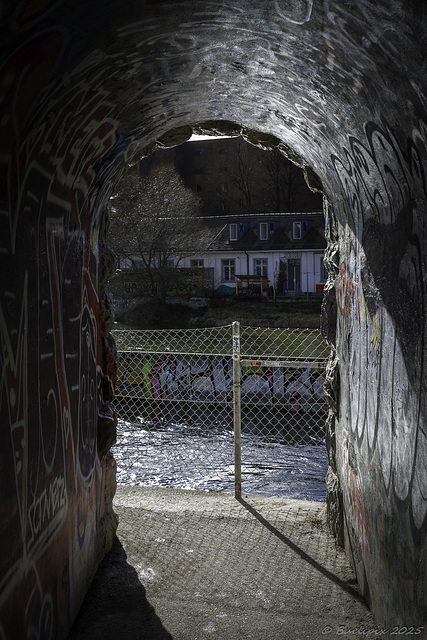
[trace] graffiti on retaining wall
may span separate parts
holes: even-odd
[[[367,466],[376,454],[386,495],[395,497],[401,510],[404,503],[408,510],[416,539],[425,536],[427,525],[427,506],[425,500],[425,466],[422,460],[427,449],[427,438],[424,427],[427,409],[423,391],[426,361],[424,320],[426,316],[424,285],[426,274],[427,256],[422,253],[425,246],[424,214],[420,209],[427,196],[426,142],[427,130],[423,122],[403,147],[387,126],[380,127],[371,123],[366,126],[366,142],[351,138],[343,160],[333,157],[336,171],[353,213],[350,223],[352,232],[344,238],[346,263],[341,265],[337,281],[337,291],[342,358],[346,363],[347,392],[342,397],[343,407],[361,464]],[[347,477],[350,504],[363,548],[368,537],[364,487],[357,485],[351,472]]]
[[[230,405],[232,401],[232,360],[214,356],[208,356],[188,358],[177,355],[161,355],[163,356],[120,353],[119,358],[117,396],[136,397],[154,400],[170,400],[214,402]],[[296,368],[283,367],[265,368],[253,366],[243,366],[241,370],[241,394],[242,402],[254,402],[264,404],[287,405],[291,412],[327,411],[324,389],[324,368]]]
[[[33,122],[26,139],[19,138],[40,100],[48,94],[52,105],[55,98],[55,79],[71,38],[64,27],[53,27],[25,40],[0,67],[0,82],[4,96],[0,121],[1,172],[8,180],[1,205],[10,213],[0,217],[0,266],[7,286],[0,304],[0,356],[3,373],[0,390],[0,404],[3,426],[10,425],[8,437],[2,439],[0,505],[9,515],[0,528],[0,541],[8,553],[2,554],[0,588],[1,630],[4,637],[26,636],[26,630],[33,629],[34,636],[55,637],[69,624],[71,597],[79,597],[79,580],[86,575],[87,552],[93,555],[93,529],[97,526],[101,473],[97,452],[98,409],[103,399],[106,354],[99,322],[100,313],[97,286],[97,219],[101,211],[87,200],[95,179],[94,162],[115,147],[115,122],[110,118],[111,106],[104,91],[93,92],[87,84],[61,86],[61,98],[47,116],[38,128]],[[84,552],[74,554],[75,540]],[[20,19],[27,22],[30,14],[23,12]],[[45,11],[57,2],[44,2]],[[21,610],[21,616],[13,615],[14,607]],[[42,13],[30,17],[36,23]],[[28,265],[22,257],[33,256]],[[45,93],[50,82],[53,91]],[[19,588],[19,604],[15,596]],[[16,627],[19,618],[22,629]]]
[[[382,309],[377,309],[372,316],[370,312],[364,296],[363,286],[360,281],[360,275],[352,272],[348,266],[342,264],[339,269],[337,287],[337,303],[342,315],[348,317],[351,321],[352,326],[359,324],[365,320],[370,330],[371,335],[369,341],[373,350],[378,347],[382,339],[384,323]]]
[[[349,524],[355,527],[357,538],[360,543],[360,551],[365,561],[369,556],[372,550],[370,515],[367,505],[364,492],[361,485],[361,478],[359,473],[352,443],[344,441],[344,470],[349,501],[351,510],[353,514],[353,522]]]

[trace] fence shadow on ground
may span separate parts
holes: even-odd
[[[235,497],[241,505],[269,531],[296,553],[315,570],[330,580],[359,601],[366,606],[366,602],[355,586],[352,586],[351,581],[354,585],[358,584],[356,580],[346,581],[341,580],[336,574],[327,569],[308,554],[288,537],[282,533],[264,517],[242,497]]]

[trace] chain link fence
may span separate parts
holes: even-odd
[[[326,468],[326,454],[324,441],[327,406],[323,386],[329,350],[319,331],[254,328],[234,324],[222,327],[183,330],[113,330],[118,352],[118,378],[115,403],[119,418],[119,436],[115,454],[118,464],[118,482],[228,491],[263,494],[323,499]]]

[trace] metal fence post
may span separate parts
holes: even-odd
[[[235,485],[235,497],[238,498],[241,496],[241,382],[240,378],[241,374],[240,359],[240,322],[233,322],[232,326],[233,346],[233,408],[234,430],[234,463]]]

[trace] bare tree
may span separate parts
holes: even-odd
[[[252,195],[255,190],[256,184],[256,177],[255,164],[256,160],[250,155],[248,145],[242,141],[238,141],[237,151],[232,159],[228,168],[229,178],[234,187],[245,212],[252,212]]]
[[[189,189],[185,187],[181,178],[172,163],[164,163],[153,168],[148,175],[140,176],[138,171],[129,172],[123,181],[117,194],[112,200],[109,244],[121,260],[125,259],[131,262],[134,271],[138,272],[144,295],[160,300],[164,299],[167,290],[178,281],[179,275],[178,271],[183,257],[203,248],[204,234],[198,215],[200,207],[199,198]]]
[[[305,181],[302,169],[297,166],[281,154],[279,150],[275,149],[265,153],[266,160],[262,177],[266,195],[266,202],[270,210],[274,211],[287,212],[301,211],[312,208],[315,203],[315,208],[319,206],[320,198],[315,196],[309,189]]]
[[[231,212],[254,213],[306,211],[321,207],[321,197],[312,193],[305,182],[303,170],[287,159],[278,149],[265,151],[251,145],[241,138],[229,146],[226,164],[221,169],[221,179],[214,172],[210,180],[208,201],[205,205],[212,215],[218,214],[218,200],[221,204],[221,213],[226,214]]]

